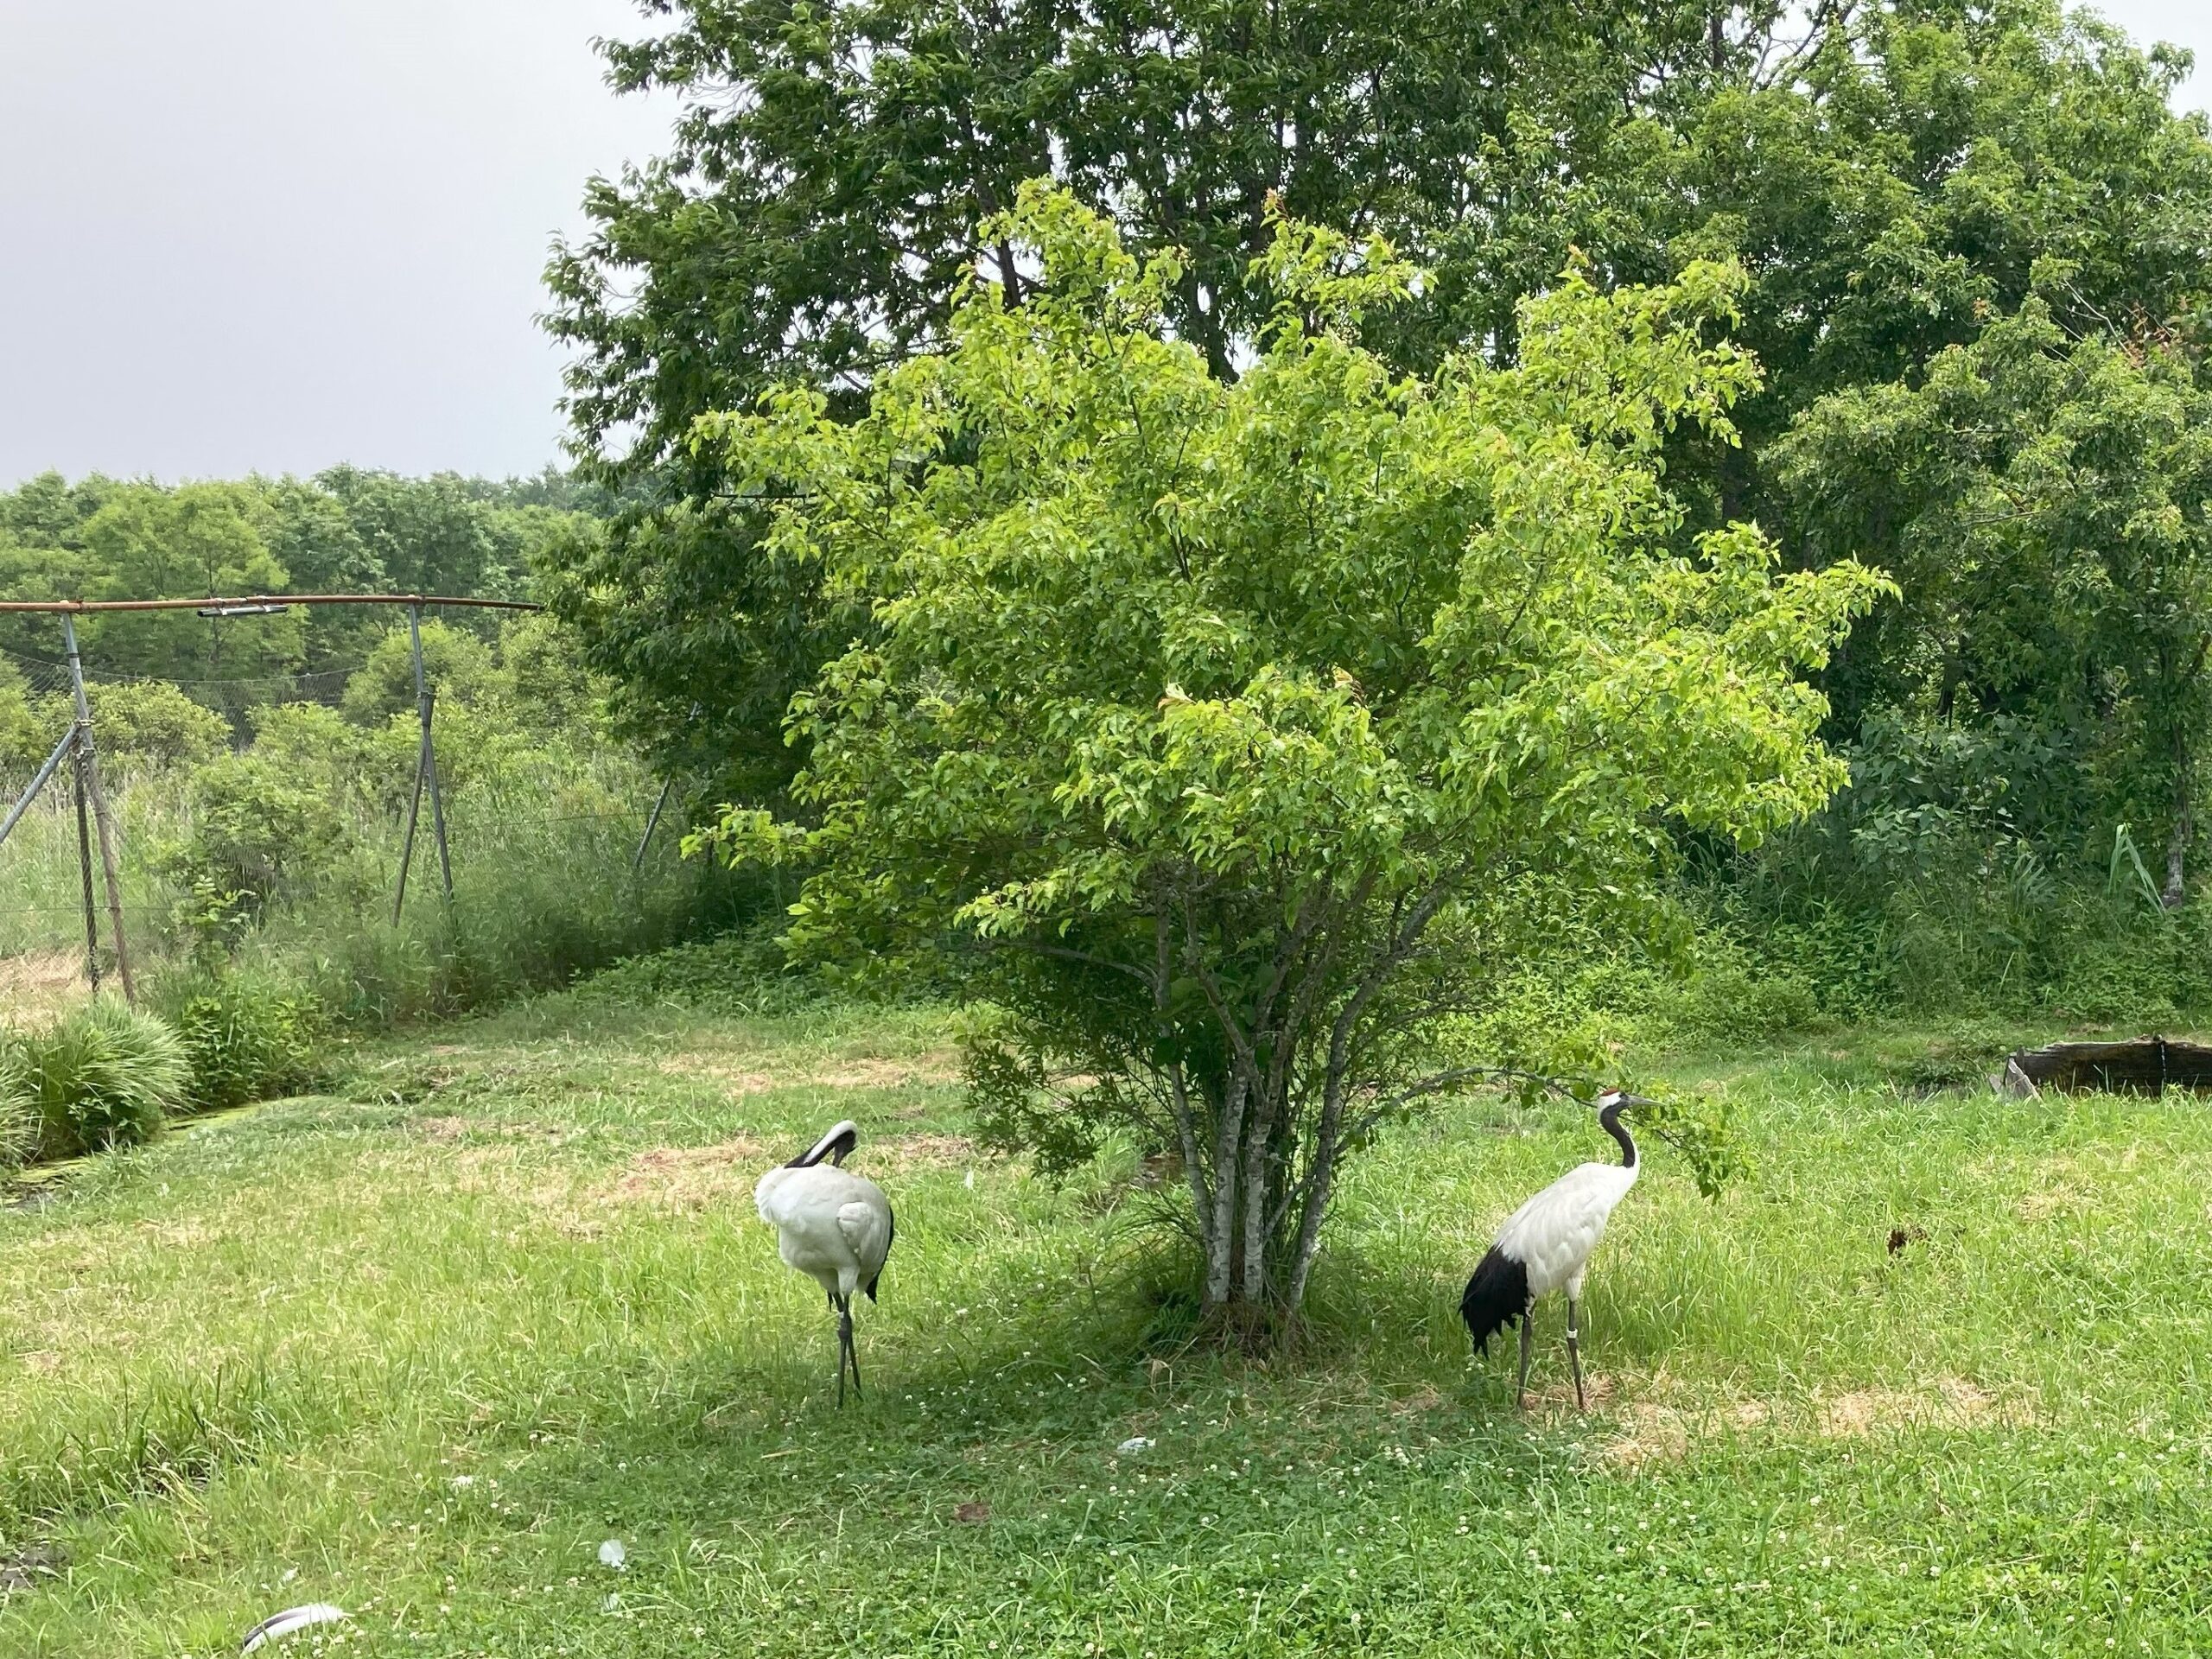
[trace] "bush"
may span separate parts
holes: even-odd
[[[142,1142],[159,1132],[167,1116],[185,1105],[190,1081],[190,1067],[176,1033],[164,1022],[104,997],[73,1010],[47,1031],[17,1035],[10,1041],[7,1067],[36,1116],[36,1152],[49,1160]]]
[[[232,734],[227,721],[165,681],[95,683],[88,689],[97,746],[102,756],[157,765],[196,766],[210,761],[230,747]],[[67,720],[66,701],[55,698],[54,712],[58,720]]]
[[[425,677],[442,717],[455,705],[480,709],[503,702],[508,691],[493,648],[476,634],[435,620],[423,621],[420,630]],[[342,698],[346,717],[360,727],[375,727],[396,714],[413,720],[417,707],[410,631],[404,623],[390,628],[371,651],[363,666],[349,678]]]
[[[266,910],[272,901],[305,890],[340,856],[348,841],[346,825],[324,794],[302,786],[283,766],[261,755],[227,756],[198,771],[191,779],[192,825],[181,843],[166,849],[160,861],[165,873],[198,897],[194,918],[211,931],[234,930]]]
[[[172,1020],[191,1069],[187,1106],[194,1111],[215,1110],[297,1092],[315,1081],[317,1039],[324,1024],[323,1012],[313,995],[265,974],[223,972],[203,979],[175,1004]]]
[[[581,995],[631,1006],[673,1006],[736,1014],[779,1014],[824,994],[818,979],[794,972],[775,938],[777,917],[748,929],[623,959],[592,976],[579,988]]]

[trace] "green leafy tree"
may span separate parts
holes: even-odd
[[[1813,8],[1821,22],[1798,48],[1714,79],[1703,95],[1622,121],[1604,158],[1582,181],[1593,202],[1573,228],[1602,267],[1628,280],[1662,280],[1688,257],[1737,258],[1753,274],[1737,337],[1765,369],[1766,385],[1737,410],[1740,447],[1682,434],[1669,467],[1702,524],[1754,514],[1796,553],[1767,454],[1796,415],[1827,392],[1907,377],[2038,291],[2063,327],[2095,334],[2174,320],[2200,333],[2207,290],[2201,251],[2212,238],[2212,149],[2202,117],[2177,114],[2170,99],[2187,67],[2186,55],[2141,51],[2108,23],[2050,0],[1889,0],[1889,3]],[[1843,730],[1857,729],[1856,647],[1845,673],[1830,678]]]
[[[465,480],[451,474],[416,480],[389,473],[341,467],[321,474],[316,481],[337,499],[373,569],[401,592],[467,596],[504,591],[513,575],[502,565],[499,546],[488,524],[489,512]]]
[[[288,477],[263,485],[270,512],[266,539],[271,553],[290,575],[293,591],[311,594],[370,594],[388,591],[391,584],[384,563],[355,527],[343,501],[318,485]],[[389,620],[367,607],[321,607],[308,612],[304,671],[314,674],[356,665]]]
[[[440,707],[486,705],[507,700],[512,691],[493,648],[475,634],[430,618],[420,628],[425,683]],[[347,682],[342,704],[346,717],[360,725],[374,725],[398,714],[416,718],[416,697],[410,630],[404,626],[390,627],[376,643],[362,667]]]
[[[1465,1084],[1483,1058],[1440,1052],[1447,1017],[1478,1009],[1490,979],[1560,917],[1636,913],[1652,901],[1671,823],[1750,841],[1818,807],[1841,774],[1814,736],[1823,706],[1792,674],[1815,664],[1878,583],[1854,564],[1777,580],[1770,545],[1744,525],[1710,533],[1681,556],[1656,452],[1678,422],[1726,430],[1726,406],[1757,383],[1754,365],[1701,330],[1730,312],[1740,275],[1694,264],[1677,285],[1602,294],[1578,273],[1521,312],[1522,365],[1507,372],[1456,357],[1429,378],[1401,376],[1356,340],[1363,321],[1409,296],[1414,275],[1383,246],[1283,223],[1264,257],[1274,311],[1262,352],[1233,384],[1167,324],[1182,267],[1125,253],[1110,226],[1062,193],[1025,186],[1019,210],[990,227],[1037,275],[1017,307],[1004,285],[972,286],[949,326],[949,349],[880,376],[864,418],[839,423],[821,392],[798,389],[712,429],[733,477],[768,500],[770,545],[874,614],[876,632],[833,661],[792,714],[810,755],[797,786],[804,823],[734,809],[718,831],[733,856],[789,859],[808,874],[790,937],[798,951],[880,963],[944,963],[996,1012],[972,1033],[968,1072],[992,1134],[1066,1163],[1121,1124],[1181,1154],[1211,1313],[1237,1322],[1299,1306],[1343,1159],[1382,1119]]]
[[[1026,0],[876,0],[795,13],[779,0],[675,1],[667,29],[607,49],[618,89],[677,91],[688,102],[668,154],[641,170],[588,187],[589,234],[558,251],[550,270],[553,332],[578,350],[569,380],[578,451],[616,506],[607,534],[553,546],[550,602],[582,627],[594,663],[622,685],[629,721],[671,758],[756,799],[775,796],[804,756],[777,732],[788,698],[868,621],[759,543],[760,515],[732,494],[718,454],[688,445],[693,420],[795,380],[820,388],[838,413],[853,413],[878,368],[940,340],[963,271],[981,258],[1018,302],[1030,283],[1013,249],[982,234],[1025,178],[1050,173],[1116,223],[1130,248],[1179,250],[1178,276],[1161,305],[1220,378],[1231,378],[1274,302],[1252,263],[1269,240],[1269,202],[1357,234],[1380,230],[1436,266],[1433,282],[1372,326],[1389,332],[1398,361],[1427,364],[1461,342],[1510,342],[1517,296],[1558,270],[1585,203],[1560,182],[1594,164],[1624,106],[1711,63],[1706,10],[1691,4],[1531,7],[1494,0],[1424,0],[1388,11],[1335,0],[1116,3],[1088,10]]]
[[[85,525],[84,538],[94,584],[82,597],[105,600],[223,596],[284,592],[290,575],[266,545],[267,505],[258,491],[247,484],[194,484],[168,490],[147,484],[118,490]],[[242,679],[296,672],[303,657],[307,619],[296,609],[283,615],[204,621],[187,613],[124,613],[88,620],[80,628],[86,651],[107,671],[185,680]]]
[[[817,666],[873,624],[760,540],[761,511],[687,435],[705,410],[746,407],[771,384],[810,384],[846,418],[880,365],[941,341],[961,270],[981,259],[1020,301],[1030,275],[980,231],[1021,177],[1050,172],[1116,222],[1131,249],[1182,251],[1166,315],[1224,379],[1247,359],[1276,298],[1254,270],[1271,191],[1302,219],[1389,237],[1429,270],[1420,296],[1363,322],[1363,340],[1397,367],[1426,372],[1459,350],[1514,359],[1519,299],[1544,290],[1578,246],[1599,283],[1668,282],[1696,258],[1736,259],[1751,274],[1737,335],[1767,372],[1733,414],[1740,444],[1685,426],[1670,440],[1667,474],[1688,509],[1680,536],[1749,518],[1802,557],[1767,453],[1796,415],[1827,392],[1904,377],[2025,301],[2036,270],[2062,323],[2100,333],[2141,316],[2196,329],[2212,221],[2212,143],[2168,101],[2184,60],[2138,50],[2108,26],[2047,0],[1905,0],[1728,11],[1700,5],[1371,9],[1219,3],[1089,10],[941,0],[876,0],[797,17],[774,1],[711,6],[673,0],[665,32],[609,49],[618,88],[674,91],[690,102],[664,157],[588,189],[592,230],[554,260],[552,328],[578,352],[570,381],[576,448],[617,506],[607,532],[550,548],[550,595],[620,687],[632,726],[737,795],[775,796],[806,752],[775,743],[777,715]],[[1891,639],[1868,639],[1824,675],[1842,736],[1878,710]]]
[[[2067,734],[2075,763],[2102,768],[2106,806],[2167,825],[2164,903],[2181,903],[2212,715],[2212,398],[2196,386],[2193,364],[2168,341],[2076,338],[2040,298],[1936,358],[1923,379],[1836,394],[1812,408],[1776,454],[1808,548],[1817,558],[1858,553],[1879,560],[1900,577],[1903,595],[1877,620],[1872,655],[1888,669],[1881,699],[1935,721],[1987,727],[2005,721]]]

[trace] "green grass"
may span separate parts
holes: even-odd
[[[938,1015],[823,1010],[773,1020],[626,1010],[574,995],[363,1055],[343,1094],[254,1109],[72,1172],[55,1201],[0,1218],[0,1654],[221,1654],[259,1616],[296,1601],[334,1599],[358,1614],[339,1651],[381,1655],[1509,1655],[2201,1653],[2212,1613],[2211,1156],[2196,1100],[2012,1102],[1966,1090],[1916,1098],[1891,1086],[1926,1040],[1897,1032],[1677,1065],[1673,1077],[1728,1087],[1761,1160],[1756,1179],[1709,1205],[1658,1148],[1594,1267],[1585,1319],[1599,1408],[1572,1413],[1554,1305],[1541,1315],[1537,1411],[1511,1408],[1509,1355],[1470,1366],[1455,1299],[1491,1226],[1521,1196],[1605,1145],[1582,1114],[1475,1100],[1389,1136],[1357,1166],[1334,1222],[1307,1347],[1262,1365],[1185,1346],[1173,1249],[1131,1160],[1057,1192],[969,1149]],[[868,1402],[833,1411],[834,1327],[811,1285],[783,1268],[748,1200],[753,1173],[846,1113],[899,1207],[899,1247],[860,1333]],[[619,1575],[595,1560],[609,1536],[629,1550]]]
[[[628,756],[600,751],[582,758],[550,746],[450,788],[447,805],[454,892],[451,909],[444,903],[427,804],[418,830],[404,912],[396,925],[391,915],[405,829],[397,802],[350,798],[337,802],[347,830],[343,850],[310,889],[276,901],[235,944],[238,960],[310,990],[333,1020],[357,1030],[384,1029],[495,1006],[529,992],[559,986],[615,961],[735,925],[762,907],[746,881],[710,861],[680,857],[681,825],[664,822],[641,861],[636,851],[659,783]],[[76,819],[68,791],[51,785],[0,850],[0,1019],[47,1017],[81,995],[84,931]],[[111,780],[125,928],[138,980],[165,1006],[164,981],[197,990],[194,942],[184,921],[194,904],[166,857],[192,837],[194,821],[188,778],[172,770],[117,771]],[[105,961],[113,949],[103,886],[97,920]]]

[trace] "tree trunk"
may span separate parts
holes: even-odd
[[[1210,1309],[1224,1306],[1231,1300],[1236,1286],[1235,1261],[1242,1186],[1242,1133],[1249,1095],[1243,1077],[1232,1074],[1222,1106],[1212,1157],[1213,1187],[1211,1215],[1201,1218],[1207,1259],[1204,1304]]]

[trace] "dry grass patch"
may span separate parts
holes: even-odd
[[[665,1075],[716,1084],[732,1096],[740,1098],[785,1089],[888,1090],[918,1086],[941,1086],[958,1081],[958,1058],[950,1050],[932,1050],[909,1058],[864,1057],[835,1061],[826,1066],[777,1065],[774,1058],[749,1053],[741,1060],[728,1054],[691,1050],[663,1058],[656,1068]]]
[[[810,1085],[843,1089],[890,1089],[924,1085],[944,1085],[957,1082],[961,1074],[957,1057],[951,1051],[933,1051],[901,1059],[877,1058],[865,1058],[841,1065],[837,1069],[810,1074],[803,1081]]]
[[[1724,1392],[1702,1401],[1681,1397],[1664,1385],[1628,1404],[1618,1414],[1622,1430],[1599,1449],[1599,1459],[1614,1467],[1632,1471],[1655,1462],[1680,1460],[1706,1440],[1731,1438],[1771,1428],[1784,1436],[1796,1430],[1826,1439],[1866,1438],[1890,1432],[1930,1429],[1956,1433],[1984,1427],[2020,1428],[2034,1426],[2037,1415],[2023,1401],[2007,1400],[1964,1378],[1942,1376],[1916,1389],[1873,1388],[1815,1396],[1796,1408]],[[1551,1389],[1538,1398],[1549,1402],[1559,1392]],[[1593,1378],[1592,1407],[1599,1398]],[[1571,1387],[1564,1396],[1571,1408]]]
[[[1628,1403],[1619,1414],[1621,1431],[1599,1450],[1602,1462],[1630,1471],[1656,1462],[1679,1460],[1688,1455],[1694,1446],[1704,1439],[1738,1436],[1764,1427],[1772,1420],[1770,1409],[1763,1402],[1746,1396],[1723,1394],[1701,1402],[1669,1398],[1663,1385],[1658,1397],[1643,1397]],[[1605,1395],[1613,1393],[1609,1382]]]
[[[697,1147],[655,1147],[636,1155],[611,1183],[594,1191],[593,1197],[601,1202],[625,1205],[645,1204],[688,1212],[748,1197],[770,1153],[764,1144],[743,1135],[711,1146]]]
[[[1914,1391],[1881,1388],[1857,1390],[1821,1399],[1815,1406],[1819,1433],[1831,1438],[1861,1436],[1904,1428],[1936,1428],[1953,1432],[1982,1427],[2022,1427],[2032,1425],[2035,1414],[2021,1402],[2004,1400],[1974,1382],[1959,1377],[1944,1377]]]
[[[0,1021],[19,1027],[44,1027],[89,997],[82,956],[66,951],[41,950],[0,958]]]
[[[862,1173],[869,1166],[882,1166],[894,1172],[916,1167],[967,1164],[978,1161],[982,1155],[976,1143],[965,1136],[925,1133],[883,1139],[864,1143],[854,1166]]]

